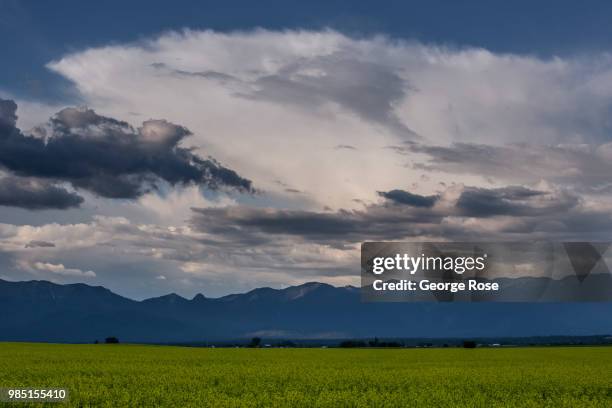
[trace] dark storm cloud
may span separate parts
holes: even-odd
[[[31,210],[54,209],[65,209],[77,207],[83,202],[83,198],[78,195],[63,188],[54,185],[49,181],[8,176],[0,179],[0,206],[7,206],[24,208]]]
[[[436,202],[440,197],[436,195],[424,196],[420,195],[411,193],[410,192],[398,189],[397,189],[386,192],[378,192],[379,196],[383,197],[391,202],[398,204],[411,206],[416,207],[420,207],[431,208]]]
[[[194,209],[192,223],[196,229],[236,245],[268,245],[276,239],[286,239],[290,237],[302,241],[310,241],[337,247],[352,243],[376,240],[397,240],[426,237],[443,237],[447,239],[502,239],[511,236],[524,238],[532,234],[542,237],[573,236],[587,237],[591,234],[606,234],[612,229],[612,223],[608,211],[582,208],[578,197],[563,190],[541,191],[518,186],[511,186],[503,188],[491,189],[465,187],[458,197],[450,199],[444,193],[439,196],[440,205],[414,205],[381,203],[367,206],[362,210],[323,212],[251,208],[239,206],[234,207]],[[411,196],[409,202],[414,203],[415,199]],[[416,200],[422,204],[430,202]]]
[[[17,106],[15,102],[11,100],[6,100],[0,99],[0,126],[6,126],[10,127],[15,126],[17,118],[16,114]]]
[[[275,236],[291,236],[301,239],[323,243],[334,246],[342,246],[344,242],[357,242],[367,239],[378,240],[399,238],[421,234],[421,224],[434,224],[440,222],[440,215],[427,210],[407,207],[403,210],[398,208],[391,209],[384,206],[372,206],[363,211],[352,211],[322,212],[291,210],[260,209],[240,206],[236,207],[194,209],[193,224],[197,229],[217,236],[221,236],[235,243],[241,242],[248,245],[268,243]]]
[[[71,183],[74,187],[91,191],[100,196],[112,198],[135,198],[156,187],[162,179],[172,185],[193,183],[215,189],[225,187],[235,188],[242,191],[252,191],[251,182],[210,158],[201,158],[190,149],[179,147],[179,143],[191,133],[186,128],[161,120],[149,120],[144,122],[140,128],[135,129],[125,122],[102,116],[89,109],[67,108],[57,113],[49,122],[47,127],[40,130],[44,137],[34,137],[25,134],[15,127],[15,104],[10,101],[2,101],[0,112],[0,166],[16,175],[66,181]]]
[[[578,198],[571,194],[564,192],[557,194],[534,190],[518,186],[512,186],[503,188],[491,189],[470,187],[464,189],[457,201],[456,206],[463,215],[475,217],[485,217],[497,215],[526,216],[531,216],[554,213],[567,210],[578,204]]]

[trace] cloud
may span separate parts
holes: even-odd
[[[237,290],[244,290],[263,285],[278,286],[287,282],[302,282],[316,280],[329,280],[339,284],[355,283],[354,266],[358,260],[358,254],[345,249],[331,248],[312,243],[296,244],[292,241],[280,242],[273,246],[256,248],[238,240],[229,240],[221,234],[206,234],[189,226],[175,227],[163,227],[152,224],[135,224],[124,218],[97,217],[92,222],[73,224],[50,224],[39,226],[0,224],[0,266],[5,259],[6,266],[3,270],[6,276],[23,280],[25,272],[41,279],[43,272],[34,267],[35,262],[57,265],[76,265],[83,271],[96,270],[96,283],[118,290],[122,294],[136,294],[140,297],[150,296],[150,292],[139,292],[143,281],[157,281],[156,276],[165,276],[169,286],[160,290],[160,294],[167,293],[168,288],[192,295],[202,290],[208,295],[220,295]],[[49,241],[53,239],[54,247],[25,247],[32,241]],[[53,274],[65,282],[66,275]],[[23,266],[16,270],[12,265]],[[189,285],[180,283],[189,280]]]
[[[498,215],[523,216],[532,216],[553,214],[566,211],[576,206],[579,201],[577,197],[566,192],[548,192],[535,190],[519,186],[511,186],[502,188],[491,189],[470,187],[463,190],[455,205],[463,215],[480,218]]]
[[[587,178],[590,186],[601,188],[610,167],[597,158],[581,179],[571,175],[573,168],[560,169],[566,156],[587,169],[589,164],[571,150],[583,144],[594,148],[609,143],[610,126],[609,113],[612,106],[612,56],[602,54],[552,58],[495,53],[479,48],[451,48],[377,36],[354,39],[331,30],[315,31],[267,31],[225,32],[187,30],[171,32],[144,41],[86,49],[51,61],[49,68],[72,81],[86,102],[117,118],[129,118],[128,112],[146,112],[183,124],[194,130],[193,142],[255,182],[257,186],[280,195],[291,195],[276,183],[276,179],[301,191],[312,205],[304,204],[304,209],[356,209],[358,200],[369,202],[377,200],[377,191],[388,191],[406,184],[405,180],[419,180],[418,186],[409,185],[410,192],[426,196],[435,194],[436,184],[442,181],[478,185],[487,176],[499,185],[532,183],[544,179],[578,185]],[[406,160],[400,160],[388,146],[400,146],[408,140],[427,147],[453,147],[442,163],[426,162],[424,167],[413,166],[427,152],[408,151]],[[483,151],[455,166],[452,156],[457,146],[480,146]],[[434,168],[446,168],[448,172],[425,181],[420,177]],[[334,148],[329,146],[351,146],[355,149]],[[494,155],[485,156],[489,145]],[[503,146],[523,144],[524,148]]]
[[[371,206],[364,210],[343,210],[331,212],[321,212],[298,210],[283,210],[268,208],[264,209],[235,206],[235,207],[194,209],[193,226],[200,231],[223,238],[237,245],[251,246],[268,245],[272,246],[279,240],[293,237],[301,241],[309,241],[342,248],[348,243],[352,244],[366,240],[390,240],[417,236],[423,232],[422,226],[440,223],[441,215],[428,211],[414,211],[407,206],[403,209],[398,207]]]
[[[392,204],[385,200],[365,206],[360,210],[314,211],[248,207],[243,205],[230,205],[222,207],[194,209],[191,223],[183,226],[162,226],[154,224],[139,224],[120,217],[97,217],[89,223],[49,224],[40,226],[0,224],[0,258],[8,253],[15,263],[65,265],[77,265],[81,271],[95,270],[97,282],[119,288],[124,294],[138,292],[138,282],[150,282],[163,275],[172,289],[192,295],[196,290],[205,290],[207,294],[221,294],[263,285],[276,285],[309,280],[319,280],[341,284],[358,284],[359,243],[370,240],[442,241],[447,240],[511,240],[518,241],[538,239],[567,240],[606,238],[612,230],[612,206],[586,200],[565,200],[565,192],[543,185],[485,189],[456,185],[441,191],[434,206],[426,207]],[[494,211],[474,211],[462,204],[460,199],[475,192],[502,202]],[[16,272],[6,269],[6,276],[43,272],[33,267]],[[52,242],[54,246],[32,245],[32,242]],[[191,286],[181,286],[184,279],[189,279]],[[567,202],[576,205],[558,205]]]
[[[358,284],[359,243],[368,240],[608,240],[612,229],[612,149],[609,114],[612,106],[612,56],[599,54],[554,58],[494,53],[478,48],[451,48],[381,37],[352,38],[333,31],[269,31],[221,32],[185,30],[140,41],[85,49],[59,57],[47,66],[74,83],[82,101],[96,110],[79,109],[61,110],[46,125],[27,133],[16,130],[14,103],[4,102],[0,111],[13,147],[45,160],[20,160],[9,173],[15,177],[23,165],[25,176],[40,180],[40,165],[56,187],[74,186],[90,206],[58,215],[39,212],[14,220],[12,214],[23,210],[2,208],[3,221],[15,224],[0,224],[0,258],[79,266],[83,270],[96,270],[98,282],[142,294],[144,282],[184,293],[201,288],[219,294],[266,285],[297,283],[306,279]],[[214,173],[220,167],[248,176],[263,194],[231,196],[210,192],[209,177],[201,183],[199,174],[208,172],[220,188],[249,189],[242,176]],[[79,170],[63,175],[54,166],[60,158],[71,166],[59,168]],[[25,247],[32,241],[52,242],[56,247]],[[138,200],[105,200],[91,196],[134,197]],[[113,153],[88,155],[102,145]],[[79,157],[58,154],[59,146]],[[152,164],[147,159],[153,150],[159,159]],[[223,166],[201,155],[199,151],[216,158]],[[17,119],[22,128],[34,122]],[[6,270],[9,276],[24,272]],[[149,116],[168,121],[148,121]]]
[[[320,212],[297,210],[260,209],[241,206],[218,208],[194,209],[193,226],[200,231],[244,245],[273,245],[280,240],[292,237],[299,242],[311,242],[343,248],[363,241],[430,239],[437,240],[458,239],[500,239],[537,237],[541,239],[551,239],[603,235],[612,228],[609,215],[612,208],[599,206],[595,203],[588,203],[567,191],[542,185],[537,188],[514,186],[488,189],[480,187],[462,186],[449,187],[438,196],[429,198],[392,192],[390,200],[397,205],[390,205],[386,202],[368,205],[363,210],[347,210]]]
[[[457,143],[446,146],[412,143],[405,146],[394,146],[396,152],[404,154],[408,151],[426,155],[426,163],[416,163],[415,168],[427,171],[438,171],[450,174],[462,174],[485,175],[496,180],[523,183],[531,183],[544,180],[591,193],[610,192],[612,168],[612,143],[594,144],[536,145],[524,143],[520,144],[496,145],[465,143]]]
[[[65,108],[51,118],[46,127],[37,129],[42,137],[27,136],[14,126],[14,120],[16,105],[4,102],[10,108],[3,110],[4,121],[0,125],[0,166],[19,176],[42,178],[69,182],[76,188],[90,191],[102,197],[134,199],[157,187],[162,180],[172,185],[196,184],[213,189],[224,188],[233,188],[243,191],[252,191],[251,182],[211,158],[203,159],[190,149],[178,146],[180,142],[191,133],[186,128],[161,120],[146,120],[139,129],[132,128],[128,123],[99,115],[90,109]],[[57,188],[54,193],[59,194]]]
[[[181,225],[191,216],[191,207],[209,207],[224,206],[234,204],[235,200],[227,196],[222,195],[213,200],[207,199],[202,193],[200,187],[196,186],[189,186],[187,187],[179,187],[166,191],[153,192],[146,194],[139,198],[135,204],[138,211],[142,213],[147,212],[155,215],[156,222],[171,225]]]
[[[173,69],[165,63],[152,63],[152,67],[166,73],[184,77],[201,78],[216,82],[235,91],[236,95],[250,100],[292,105],[298,108],[316,112],[326,105],[336,105],[366,120],[376,123],[410,139],[418,136],[398,119],[394,111],[394,105],[403,99],[410,87],[398,72],[400,68],[365,60],[348,49],[335,51],[331,54],[298,58],[283,65],[273,73],[263,72],[259,75],[242,77],[215,71],[190,72],[179,69]]]
[[[127,219],[120,217],[108,217],[97,216],[89,223],[72,223],[68,224],[50,223],[38,226],[5,224],[0,223],[0,251],[9,252],[18,252],[25,251],[24,248],[35,248],[29,244],[35,242],[53,242],[55,251],[66,249],[79,249],[108,244],[112,243],[113,236],[131,225]]]
[[[55,244],[51,242],[43,241],[32,240],[25,245],[25,248],[54,248]]]
[[[0,206],[6,206],[24,208],[30,210],[57,209],[66,209],[79,207],[83,201],[82,197],[61,187],[55,185],[51,182],[47,180],[19,177],[7,176],[0,179]]]
[[[19,267],[23,269],[32,272],[46,272],[59,275],[73,277],[92,278],[96,278],[96,273],[90,270],[86,271],[81,270],[76,268],[67,268],[62,264],[55,264],[43,262],[34,262],[32,263],[22,263]]]
[[[399,68],[362,59],[348,50],[340,50],[327,55],[298,59],[284,66],[274,73],[260,76],[254,80],[245,84],[249,89],[240,95],[256,101],[268,101],[280,104],[291,104],[311,110],[319,110],[322,105],[335,104],[368,121],[387,127],[392,131],[409,139],[417,137],[416,133],[398,119],[394,110],[394,105],[401,102],[410,88],[406,80],[399,75]]]
[[[436,195],[424,196],[420,195],[411,193],[410,192],[398,189],[395,189],[387,192],[377,192],[380,196],[385,198],[391,202],[398,204],[407,205],[415,207],[422,207],[431,208],[440,197]]]
[[[16,125],[17,117],[16,113],[17,107],[16,103],[13,101],[0,99],[0,126],[10,127],[14,127]]]

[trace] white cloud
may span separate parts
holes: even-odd
[[[96,277],[96,273],[90,270],[86,271],[81,270],[77,268],[68,268],[61,264],[56,264],[44,262],[38,262],[28,263],[24,262],[18,266],[22,269],[31,272],[48,272],[54,274],[65,276],[78,277],[91,278]]]
[[[110,288],[116,287],[120,294],[136,293],[136,297],[142,296],[142,281],[166,281],[179,286],[170,288],[191,295],[201,290],[212,296],[264,286],[278,287],[282,284],[319,280],[358,284],[358,277],[353,271],[358,265],[358,254],[355,249],[348,251],[314,243],[301,243],[294,240],[278,240],[272,245],[261,245],[257,242],[236,242],[224,236],[200,232],[189,226],[166,226],[154,224],[137,224],[121,217],[96,217],[92,222],[73,224],[50,224],[39,226],[0,224],[0,265],[6,256],[13,260],[6,265],[7,277],[24,279],[24,272],[40,279],[79,277],[96,278],[96,282]],[[42,247],[27,245],[33,241],[54,244]],[[193,284],[185,289],[179,282],[188,278]],[[96,274],[89,273],[92,268]]]
[[[28,252],[27,244],[32,241],[41,241],[53,243],[55,246],[53,250],[86,248],[111,243],[115,237],[115,232],[125,228],[131,228],[130,222],[126,219],[121,217],[96,217],[91,223],[62,224],[52,223],[39,226],[23,225],[0,224],[0,250],[9,251],[23,251]]]
[[[178,225],[182,224],[191,217],[191,208],[196,207],[214,207],[231,205],[236,202],[232,199],[223,195],[219,196],[217,200],[209,200],[204,197],[198,186],[190,186],[188,187],[170,189],[166,194],[160,194],[157,192],[153,192],[143,195],[134,205],[142,210],[148,211],[155,215],[159,223]]]
[[[413,186],[417,192],[431,193],[439,180],[483,184],[483,177],[463,175],[433,175],[430,181],[415,182],[423,172],[405,166],[406,160],[417,160],[413,155],[402,159],[384,146],[400,144],[417,132],[425,143],[445,144],[456,141],[495,144],[523,142],[546,144],[573,143],[602,143],[612,129],[608,121],[612,96],[612,57],[605,55],[570,58],[542,59],[530,56],[500,55],[481,49],[451,49],[383,38],[353,39],[333,31],[258,31],[223,33],[208,31],[190,31],[166,34],[145,42],[95,48],[71,54],[49,64],[50,68],[74,82],[88,103],[102,112],[134,122],[151,117],[161,117],[188,126],[196,135],[188,142],[201,147],[266,190],[287,195],[284,185],[301,191],[312,200],[301,203],[305,207],[357,208],[354,199],[373,200],[377,191]],[[339,145],[351,145],[357,149],[333,149]]]

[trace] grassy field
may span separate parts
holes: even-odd
[[[439,349],[214,349],[124,345],[60,345],[0,343],[0,387],[66,387],[70,391],[70,406],[300,406],[304,407],[321,406],[332,407],[355,406],[508,407],[520,406],[539,407],[612,407],[612,348],[582,347],[576,348]]]

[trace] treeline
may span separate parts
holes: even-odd
[[[343,348],[365,348],[369,347],[376,348],[392,348],[415,347],[414,345],[408,345],[398,341],[381,341],[377,338],[371,341],[355,340],[346,340],[339,343],[338,347]],[[464,340],[462,343],[453,345],[456,347],[471,348],[476,348],[478,344],[474,341],[470,340]],[[416,346],[417,347],[435,347],[434,343],[423,343]],[[449,343],[444,343],[436,347],[449,347]]]
[[[338,346],[341,348],[362,348],[366,347],[387,348],[399,348],[404,347],[404,344],[397,341],[380,341],[376,338],[370,341],[356,340],[347,340],[340,342]]]
[[[551,346],[612,345],[612,335],[598,335],[594,336],[556,336],[536,337],[474,338],[470,339],[454,338],[395,338],[382,340],[375,336],[372,340],[364,339],[299,339],[293,340],[255,337],[248,339],[240,339],[227,341],[166,343],[151,343],[158,344],[191,347],[253,348],[398,348],[461,348],[504,347]],[[110,337],[103,341],[107,343],[119,342],[116,338]]]

